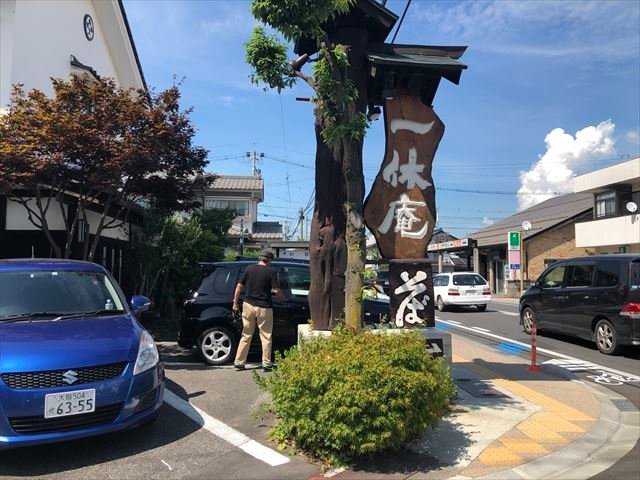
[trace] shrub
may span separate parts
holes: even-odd
[[[429,426],[434,426],[445,413],[450,399],[456,391],[446,363],[441,359],[433,359],[426,353],[424,337],[418,332],[396,334],[363,332],[358,334],[339,326],[330,337],[317,337],[303,340],[279,359],[277,370],[267,377],[257,379],[260,386],[272,395],[272,410],[280,419],[271,432],[272,439],[284,444],[293,445],[313,457],[334,464],[359,456],[367,456],[385,450],[399,449]]]

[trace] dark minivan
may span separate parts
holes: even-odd
[[[614,354],[624,345],[640,346],[640,254],[614,254],[573,258],[556,262],[547,268],[530,288],[520,297],[520,320],[525,332],[530,333],[532,325],[536,323],[538,331],[543,330],[553,331],[593,341],[603,354]]]
[[[228,363],[234,359],[242,330],[242,319],[231,311],[234,290],[239,278],[248,265],[257,263],[255,259],[223,262],[201,263],[201,274],[188,298],[184,301],[183,314],[179,325],[178,344],[186,349],[195,346],[203,360],[212,365],[219,365]],[[273,259],[272,266],[276,270],[280,286],[286,297],[286,302],[279,302],[273,295],[273,344],[275,349],[288,348],[297,343],[297,333],[298,325],[308,323],[310,317],[307,297],[309,292],[311,280],[308,261]],[[364,302],[365,323],[379,323],[389,312],[389,300],[380,294],[379,298],[367,298]],[[259,351],[260,346],[257,328],[250,349]]]

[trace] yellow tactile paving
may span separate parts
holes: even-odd
[[[495,447],[486,449],[480,454],[479,458],[485,465],[507,465],[518,464],[521,462],[521,458],[511,450],[505,447]]]
[[[545,454],[549,452],[545,447],[538,443],[532,440],[526,439],[503,438],[499,440],[504,446],[510,450],[515,453],[520,453],[524,454],[529,453]]]
[[[531,420],[541,423],[547,427],[557,432],[585,433],[583,428],[571,422],[566,420],[560,415],[554,412],[543,411],[536,414],[531,417]]]
[[[539,456],[547,454],[568,443],[585,432],[585,423],[578,425],[572,422],[584,422],[591,423],[596,420],[588,415],[563,403],[512,380],[493,378],[496,374],[483,366],[473,365],[471,369],[490,378],[494,385],[509,391],[539,406],[543,409],[519,424],[509,433],[505,435],[486,449],[478,456],[479,466],[484,464],[489,468],[515,466]],[[470,361],[454,353],[453,360],[456,364]]]
[[[535,420],[529,419],[518,424],[516,428],[529,437],[534,440],[541,442],[566,443],[568,440],[552,429],[545,425],[537,422]]]
[[[494,383],[505,388],[522,397],[540,406],[546,410],[551,411],[556,413],[566,420],[571,421],[594,421],[593,418],[585,414],[545,395],[539,393],[525,386],[513,381],[502,379],[495,379]]]

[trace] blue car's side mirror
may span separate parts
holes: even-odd
[[[150,299],[144,296],[138,295],[133,295],[130,301],[130,306],[134,314],[138,315],[148,310],[152,303]]]

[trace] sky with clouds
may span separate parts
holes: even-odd
[[[468,65],[458,86],[443,80],[434,101],[434,109],[447,127],[435,158],[433,173],[440,226],[459,238],[558,193],[571,192],[572,176],[623,161],[638,154],[640,145],[640,3],[636,0],[517,0],[479,1],[413,0],[395,43],[469,46],[461,61]],[[198,130],[196,142],[209,150],[209,171],[229,175],[250,175],[252,170],[245,152],[265,153],[259,167],[265,180],[265,201],[259,205],[260,220],[296,223],[299,209],[308,206],[313,192],[315,141],[311,104],[295,101],[295,97],[312,95],[304,83],[280,94],[264,91],[249,82],[250,70],[244,60],[244,46],[256,22],[250,14],[250,1],[184,0],[124,0],[124,4],[148,85],[159,90],[180,79],[185,105],[194,107],[192,118]],[[373,183],[384,154],[384,133],[381,121],[373,122],[365,138],[364,165],[367,188]],[[406,0],[389,0],[385,6],[401,16]]]

